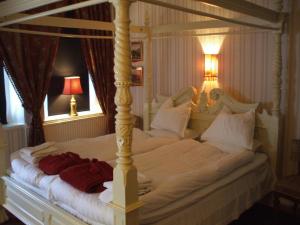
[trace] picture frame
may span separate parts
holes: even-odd
[[[132,66],[132,77],[131,75],[132,86],[143,86],[143,67],[141,66]]]
[[[131,53],[132,61],[134,62],[143,61],[143,42],[141,41],[137,41],[139,42],[131,42]]]

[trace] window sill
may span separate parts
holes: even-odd
[[[49,119],[49,117],[44,121],[43,125],[49,125],[61,123],[65,123],[80,120],[93,118],[102,117],[106,116],[102,113],[98,113],[84,112],[80,112],[79,111],[78,116],[71,117],[69,114],[64,114],[56,116],[51,116]]]
[[[21,123],[11,123],[9,124],[2,124],[2,128],[5,130],[13,129],[23,127],[25,127],[25,124]]]

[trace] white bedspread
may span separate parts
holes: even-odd
[[[253,160],[254,153],[247,150],[232,154],[225,153],[210,145],[206,144],[202,144],[193,140],[184,140],[173,144],[168,145],[147,153],[140,155],[134,156],[135,164],[140,171],[153,180],[154,190],[148,194],[144,195],[141,199],[145,204],[141,211],[143,213],[147,213],[165,206],[185,196],[194,191],[202,188],[208,185],[230,173],[232,171],[244,165]]]
[[[150,219],[146,215],[151,214],[155,215],[150,221],[154,221],[162,216],[158,213],[160,208],[163,208],[176,201],[225,177],[227,174],[252,161],[254,157],[254,153],[249,151],[242,151],[238,153],[231,154],[222,152],[217,148],[207,144],[203,144],[193,140],[182,140],[155,149],[141,154],[137,154],[133,156],[137,169],[153,181],[153,191],[141,197],[141,200],[145,203],[140,212],[144,218]],[[38,180],[37,186],[48,191],[50,196],[50,200],[59,205],[67,205],[76,211],[84,218],[88,218],[92,221],[103,223],[108,225],[113,224],[113,217],[112,210],[99,200],[97,194],[86,194],[75,189],[57,177],[44,176]],[[114,156],[107,153],[103,154],[90,155],[92,151],[85,156],[86,158],[88,154],[91,158],[109,159]],[[79,145],[84,143],[77,142]],[[114,160],[109,163],[113,164]]]
[[[56,143],[55,146],[59,149],[59,153],[67,152],[70,151],[79,154],[83,158],[96,158],[100,160],[107,161],[115,160],[116,156],[117,147],[115,139],[115,134],[108,135],[92,138],[76,139],[69,142]],[[17,152],[13,153],[11,157],[11,166],[13,171],[22,179],[30,184],[35,186],[40,187],[40,182],[44,176],[45,176],[43,172],[33,165],[20,158],[18,150]],[[133,137],[132,148],[133,154],[139,154],[145,152],[150,151],[161,146],[176,142],[176,141],[180,139],[172,138],[151,137],[139,129],[133,128]]]
[[[67,142],[61,143],[57,143],[55,146],[60,149],[64,152],[70,151],[78,154],[84,158],[96,158],[100,160],[109,161],[115,159],[117,150],[116,138],[115,134],[108,134],[110,135],[101,136],[94,138],[89,138],[77,139]],[[138,154],[146,152],[164,145],[169,144],[175,142],[179,140],[179,138],[154,137],[152,137],[141,130],[134,127],[133,131],[132,150],[133,154]]]

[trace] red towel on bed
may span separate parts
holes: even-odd
[[[73,152],[68,152],[58,155],[50,155],[43,158],[39,161],[39,168],[46,174],[50,175],[54,175],[58,174],[65,169],[69,168],[70,166],[79,165],[83,163],[86,163],[90,161],[89,159],[81,159],[78,154],[72,153]]]
[[[101,192],[106,189],[103,187],[103,183],[107,181],[113,181],[113,168],[107,163],[103,161],[93,160],[89,163],[87,163],[70,167],[64,170],[59,174],[60,178],[74,187],[84,192],[89,193],[97,193]]]

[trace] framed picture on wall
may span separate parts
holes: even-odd
[[[135,62],[139,61],[143,61],[143,42],[141,41],[137,42],[131,42],[131,49],[132,61]]]
[[[143,86],[143,68],[142,66],[138,66],[138,67],[133,66],[132,69],[132,86]]]

